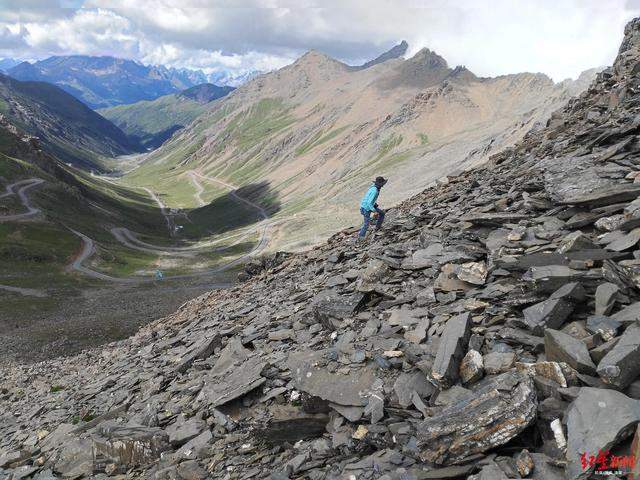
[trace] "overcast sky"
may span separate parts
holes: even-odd
[[[53,55],[83,54],[88,55],[110,55],[134,59],[145,63],[202,69],[206,71],[227,70],[237,73],[278,68],[291,62],[309,49],[317,49],[348,63],[357,64],[372,58],[404,38],[409,42],[411,55],[424,46],[435,50],[453,66],[462,64],[478,75],[489,76],[525,71],[544,72],[556,80],[577,76],[584,69],[613,63],[626,21],[640,14],[640,0],[448,0],[93,0],[0,0],[0,57],[38,59]]]

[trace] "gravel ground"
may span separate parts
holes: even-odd
[[[121,285],[87,289],[58,302],[59,307],[47,312],[2,314],[0,310],[0,364],[8,362],[35,362],[76,353],[82,350],[129,337],[144,325],[173,312],[184,302],[230,282],[234,278],[230,275],[216,279],[198,279],[187,282],[168,282],[137,286]],[[0,296],[0,306],[4,297],[19,294],[1,291]]]

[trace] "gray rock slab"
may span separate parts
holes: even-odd
[[[446,406],[458,403],[462,401],[471,399],[474,395],[474,392],[466,388],[456,385],[454,385],[448,389],[440,391],[435,398],[432,403],[437,406]]]
[[[620,322],[610,317],[603,315],[593,315],[588,317],[585,326],[588,331],[594,334],[598,333],[604,342],[608,341],[614,338],[621,326]]]
[[[613,186],[601,188],[591,192],[566,198],[561,203],[579,206],[594,207],[598,207],[631,201],[640,196],[640,185],[631,185],[619,184]]]
[[[209,478],[209,472],[202,467],[196,460],[187,460],[189,461],[182,462],[177,466],[176,471],[179,476],[182,480],[203,480]]]
[[[72,477],[90,476],[94,470],[95,446],[91,438],[75,438],[71,437],[65,442],[63,447],[57,453],[53,465],[53,471],[60,474],[64,477]]]
[[[619,392],[612,390],[583,387],[575,401],[571,405],[566,413],[567,437],[567,478],[574,480],[589,478],[592,470],[582,468],[580,457],[582,453],[597,455],[600,450],[607,450],[632,433],[640,418],[640,403]]]
[[[346,406],[333,403],[330,403],[331,408],[335,410],[341,415],[351,422],[355,422],[359,421],[362,417],[364,413],[364,407],[356,406]]]
[[[546,358],[550,361],[564,362],[579,372],[590,375],[594,375],[596,371],[596,367],[591,358],[585,343],[563,332],[551,329],[546,329],[544,338]]]
[[[198,418],[193,418],[182,422],[175,422],[167,427],[166,431],[169,436],[169,442],[174,446],[181,446],[191,440],[198,436],[201,432],[207,428],[206,422]]]
[[[601,284],[596,288],[595,297],[595,313],[598,315],[609,315],[615,304],[616,296],[619,291],[619,287],[612,283],[607,282]]]
[[[450,386],[459,378],[459,369],[461,361],[465,354],[471,332],[471,319],[469,313],[463,313],[449,319],[442,334],[434,362],[431,372],[431,377],[443,388]]]
[[[423,398],[429,396],[435,391],[435,387],[428,381],[425,374],[421,372],[415,372],[411,373],[401,373],[396,380],[393,387],[399,401],[399,403],[403,408],[407,408],[412,402],[413,393],[415,392]]]
[[[640,239],[640,228],[636,228],[617,240],[615,240],[607,245],[606,248],[613,251],[619,252],[630,249],[636,245]]]
[[[483,360],[485,373],[489,375],[493,375],[505,372],[509,370],[515,366],[516,356],[514,352],[492,352],[484,355]]]
[[[597,372],[604,382],[618,388],[624,388],[630,384],[640,373],[640,324],[634,324],[628,327],[612,350],[604,356],[598,365]]]
[[[438,256],[442,254],[443,250],[442,244],[438,243],[434,243],[423,249],[416,250],[410,258],[406,259],[403,263],[403,268],[418,270],[433,266],[438,264]]]
[[[215,349],[216,348],[221,346],[221,341],[220,336],[216,335],[212,336],[208,336],[199,340],[190,348],[189,352],[182,357],[174,370],[178,373],[185,373],[195,360],[207,358],[213,354]]]
[[[535,419],[537,402],[533,381],[529,376],[513,372],[509,372],[498,376],[486,379],[478,383],[473,396],[444,408],[439,414],[420,423],[417,428],[419,456],[421,460],[441,465],[450,465],[472,455],[481,453],[506,443],[523,431]]]
[[[481,225],[496,226],[508,223],[517,223],[521,220],[526,219],[527,215],[517,213],[499,212],[495,212],[483,213],[480,212],[461,216],[460,221],[469,222],[475,225]]]
[[[616,337],[611,340],[606,342],[601,345],[590,350],[590,354],[596,365],[600,363],[600,362],[615,346],[619,340],[620,337]]]
[[[405,332],[404,337],[407,340],[415,344],[419,344],[424,341],[427,336],[427,332],[430,326],[430,320],[426,317],[419,320],[417,324],[414,329]]]
[[[482,467],[481,471],[474,475],[469,476],[467,480],[509,480],[509,478],[501,468],[500,468],[496,463],[492,462]]]
[[[364,293],[357,293],[341,295],[336,292],[331,291],[327,292],[322,292],[314,297],[311,302],[312,310],[317,321],[329,329],[334,329],[335,326],[332,320],[341,320],[350,317],[355,314],[359,307],[363,304],[365,297]]]
[[[317,363],[322,357],[323,351],[318,352],[296,352],[289,355],[287,366],[291,371],[294,384],[296,388],[309,394],[340,405],[351,406],[367,406],[367,394],[370,390],[375,378],[372,370],[366,368],[353,370],[347,375],[333,374]]]
[[[563,299],[570,302],[575,303],[583,302],[586,298],[586,293],[582,285],[578,282],[571,282],[561,287],[550,295],[549,299]]]
[[[256,356],[248,359],[238,367],[225,371],[221,374],[210,373],[205,379],[205,384],[198,395],[197,400],[201,400],[211,407],[222,405],[230,401],[243,396],[264,383],[267,379],[261,376],[261,372],[266,365],[266,363]]]
[[[637,321],[640,321],[640,302],[635,302],[616,313],[610,316],[614,319],[619,321],[625,325],[628,325]]]
[[[247,359],[249,357],[250,351],[243,347],[240,337],[236,336],[230,338],[222,351],[221,350],[219,357],[210,372],[214,375],[222,375],[228,371],[244,363]]]
[[[541,291],[554,291],[565,284],[578,280],[584,276],[584,273],[562,265],[546,265],[531,267],[523,276],[523,280],[531,282]]]
[[[534,462],[534,467],[530,477],[534,480],[566,480],[565,473],[563,468],[554,463],[553,459],[542,453],[530,453],[531,456]]]
[[[574,309],[574,304],[564,298],[551,298],[531,306],[523,310],[524,322],[527,328],[537,335],[542,335],[546,328],[557,329],[562,326]]]
[[[583,250],[597,249],[598,248],[591,239],[579,231],[575,231],[565,236],[561,241],[558,249],[558,253],[562,253],[573,252]]]

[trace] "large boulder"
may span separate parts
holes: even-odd
[[[619,392],[612,390],[583,387],[575,401],[571,405],[566,415],[567,435],[567,478],[574,480],[590,478],[593,468],[584,467],[581,461],[582,454],[597,456],[600,451],[606,451],[631,434],[640,420],[640,402],[634,400]]]
[[[467,457],[486,451],[506,443],[523,431],[536,417],[537,400],[533,380],[527,375],[511,371],[492,378],[485,379],[475,385],[474,394],[445,408],[436,415],[420,423],[417,431],[419,455],[422,460],[441,465],[449,465],[460,461]]]

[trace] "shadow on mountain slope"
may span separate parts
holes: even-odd
[[[198,208],[182,211],[189,220],[182,225],[182,234],[188,239],[196,239],[213,234],[223,234],[232,230],[249,226],[258,223],[280,211],[281,203],[276,192],[272,190],[269,182],[264,181],[246,185],[217,197],[208,204]]]

